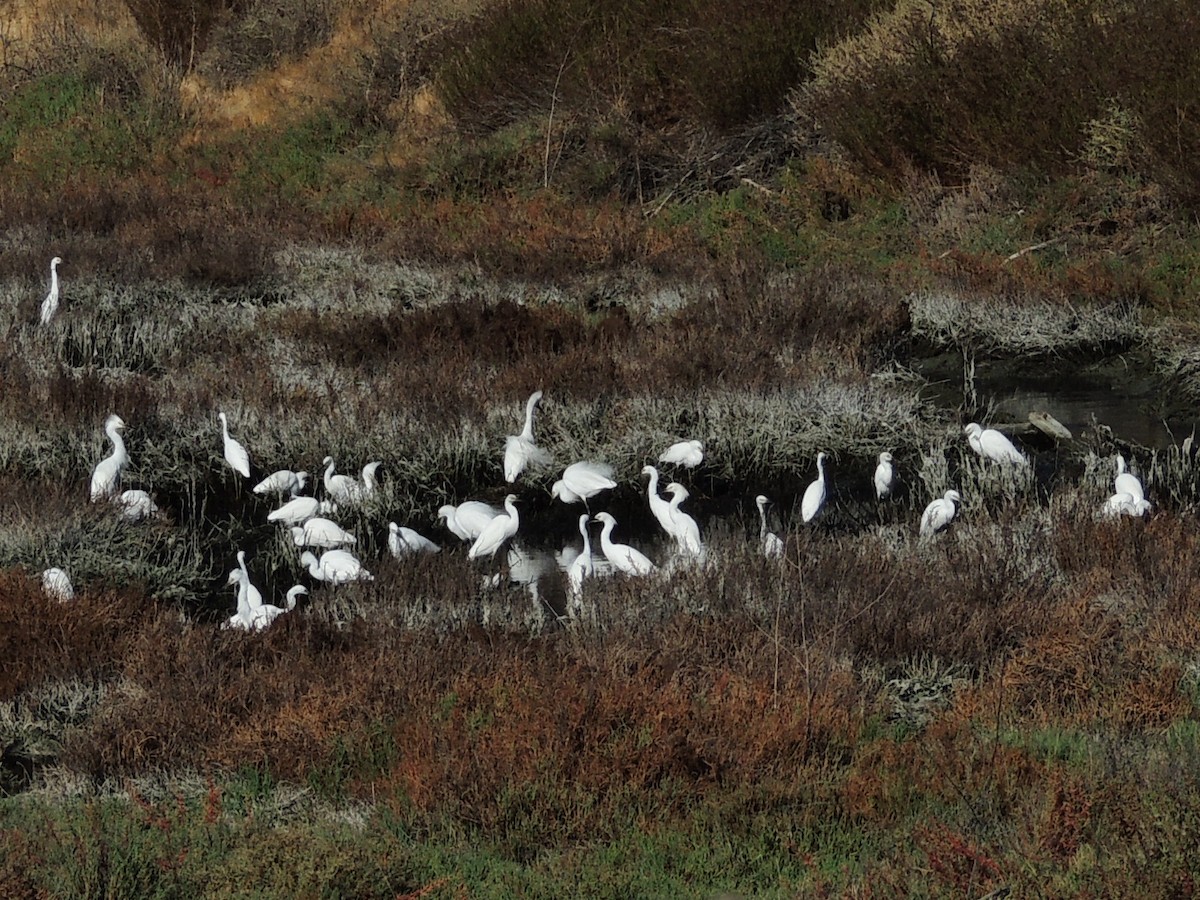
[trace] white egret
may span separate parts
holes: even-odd
[[[356,543],[355,536],[330,519],[322,517],[314,517],[306,520],[303,524],[292,527],[292,534],[295,544],[300,547],[309,546],[329,549]]]
[[[1114,494],[1127,493],[1136,501],[1144,501],[1145,497],[1143,486],[1138,477],[1127,471],[1124,456],[1118,453],[1117,458],[1117,474],[1114,480]]]
[[[360,491],[360,485],[353,477],[336,473],[334,460],[332,456],[326,456],[322,462],[326,467],[324,474],[323,481],[327,495],[335,502],[349,505],[354,503]]]
[[[260,591],[251,583],[249,574],[245,559],[245,552],[240,550],[237,554],[238,569],[242,581],[245,585],[249,604],[252,610],[263,604],[263,599]]]
[[[580,515],[578,522],[578,527],[583,539],[583,550],[567,565],[566,572],[569,593],[573,602],[572,611],[582,598],[584,580],[596,577],[596,569],[592,554],[589,534],[587,526],[590,519],[589,514],[585,513]]]
[[[504,504],[506,512],[498,515],[490,521],[475,540],[468,552],[468,559],[474,559],[484,556],[493,556],[500,547],[517,533],[519,526],[519,516],[515,503],[517,499],[515,494],[506,495]]]
[[[818,478],[808,485],[802,499],[801,511],[802,521],[807,524],[812,521],[822,509],[826,499],[826,482],[823,464],[827,454],[819,452],[816,460],[818,471]]]
[[[566,503],[584,501],[602,491],[615,488],[617,484],[613,478],[613,468],[608,464],[592,461],[581,461],[569,465],[563,472],[562,477],[552,485],[551,494]]]
[[[126,425],[119,415],[111,414],[105,422],[105,432],[114,446],[112,453],[95,466],[91,479],[90,494],[92,502],[112,498],[117,492],[121,473],[130,460],[123,440],[119,432]]]
[[[932,501],[925,509],[921,518],[919,532],[921,536],[926,537],[934,535],[948,527],[955,517],[957,508],[956,504],[961,503],[961,495],[955,490],[947,490],[943,497]]]
[[[122,517],[132,523],[138,523],[155,515],[160,511],[148,491],[140,489],[130,489],[121,493],[115,502],[122,507]]]
[[[698,524],[694,518],[680,509],[681,503],[689,498],[690,494],[684,486],[677,482],[671,482],[665,490],[673,496],[669,506],[674,528],[674,537],[681,551],[694,556],[702,556],[706,553],[702,543]]]
[[[659,471],[652,465],[645,465],[642,470],[642,474],[650,477],[647,487],[647,496],[650,509],[655,518],[668,536],[675,538],[675,527],[671,513],[670,503],[659,495],[658,491]]]
[[[1013,464],[1028,467],[1029,463],[1026,458],[1005,435],[994,429],[984,429],[977,423],[970,423],[963,428],[970,446],[979,456],[1004,464]]]
[[[74,591],[68,574],[62,569],[58,567],[46,568],[42,573],[41,578],[43,592],[48,598],[62,602],[68,602],[74,599]]]
[[[56,256],[50,261],[51,283],[49,291],[41,307],[40,319],[43,326],[48,325],[58,308],[60,291],[57,267],[62,262],[61,258]]]
[[[704,459],[704,447],[702,442],[698,440],[687,440],[674,443],[659,456],[659,462],[666,464],[679,465],[689,469],[698,466]]]
[[[884,500],[891,496],[895,486],[895,474],[892,453],[883,450],[878,457],[878,463],[874,473],[874,486],[876,494],[878,500]]]
[[[640,576],[650,574],[658,568],[642,553],[629,545],[613,542],[611,536],[617,522],[612,515],[606,512],[601,512],[594,517],[595,521],[602,522],[601,547],[603,554],[614,567],[624,573],[633,576]]]
[[[756,503],[760,517],[760,542],[763,554],[770,558],[781,558],[784,554],[785,548],[783,540],[776,534],[770,531],[768,527],[765,508],[770,502],[766,496],[761,494],[756,497]]]
[[[549,465],[552,461],[552,456],[546,451],[535,444],[533,433],[533,411],[543,395],[541,390],[534,392],[527,401],[524,427],[520,434],[507,436],[504,460],[504,476],[507,483],[514,483],[523,471],[530,465]]]
[[[307,472],[284,469],[273,472],[253,487],[253,492],[260,495],[275,494],[296,497],[306,485],[309,477]]]
[[[220,627],[225,628],[239,628],[247,631],[252,628],[254,613],[248,602],[248,593],[246,587],[243,583],[241,572],[239,568],[234,568],[229,574],[227,583],[235,588],[234,592],[237,607],[236,612]]]
[[[457,506],[451,505],[442,505],[438,511],[438,519],[445,519],[447,529],[461,540],[473,542],[496,516],[504,514],[498,509],[481,501],[465,501]]]
[[[348,551],[337,549],[324,551],[319,559],[309,550],[301,554],[301,563],[306,566],[310,575],[315,579],[338,585],[357,580],[374,581],[373,575],[363,567],[361,562]]]
[[[293,611],[296,606],[299,595],[308,593],[307,588],[301,585],[295,585],[286,594],[284,608],[264,603],[251,611],[250,626],[252,630],[260,631],[270,626],[276,618],[285,613]]]
[[[376,494],[378,483],[376,472],[382,461],[372,461],[363,466],[362,473],[362,481],[354,493],[354,500],[359,501],[368,500]]]
[[[337,511],[337,505],[329,501],[319,501],[311,497],[296,497],[281,506],[267,515],[267,520],[285,525],[295,525],[302,524],[312,518],[321,514],[327,515]]]
[[[249,455],[245,447],[236,440],[230,437],[226,415],[222,410],[218,415],[222,428],[224,458],[233,470],[247,479],[250,475],[250,466]]]
[[[435,553],[440,552],[440,546],[409,527],[401,526],[394,522],[389,522],[389,531],[388,544],[389,550],[394,557],[401,558],[408,555],[424,553]]]
[[[1106,518],[1116,518],[1122,515],[1133,517],[1140,517],[1150,510],[1150,503],[1143,498],[1138,498],[1128,492],[1118,492],[1108,498],[1101,508],[1100,515]]]

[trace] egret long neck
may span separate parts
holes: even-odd
[[[524,428],[521,435],[525,440],[533,441],[533,424],[532,426],[534,408],[538,399],[536,396],[531,396],[527,403]]]

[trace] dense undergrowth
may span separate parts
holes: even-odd
[[[1187,896],[1194,892],[1200,801],[1196,465],[1178,450],[1133,453],[1156,510],[1148,521],[1097,522],[1121,438],[1096,428],[1063,450],[1042,449],[1035,478],[1000,476],[964,448],[960,421],[987,409],[935,410],[907,365],[918,342],[963,356],[1017,355],[1060,367],[1094,354],[1139,352],[1190,400],[1200,395],[1196,342],[1198,17],[1185,1],[801,3],[299,2],[129,1],[106,10],[104,27],[76,27],[68,9],[31,4],[27,37],[0,25],[0,379],[0,896],[690,896],[722,891],[768,896]],[[391,561],[382,547],[389,517],[434,534],[439,503],[502,494],[499,452],[531,390],[546,391],[537,433],[562,462],[600,456],[617,466],[622,535],[643,540],[639,468],[677,436],[704,436],[710,459],[689,481],[713,564],[641,581],[599,581],[580,615],[566,618],[560,582],[532,601],[518,585],[487,589],[456,547],[430,559]],[[299,576],[291,552],[220,459],[218,408],[250,447],[257,474],[334,455],[342,469],[383,459],[381,497],[351,520],[377,582],[325,591],[260,635],[222,632],[234,550],[249,547],[254,578],[274,597]],[[128,421],[129,484],[153,490],[166,515],[133,530],[84,498],[111,411]],[[821,449],[833,452],[831,508],[818,529],[802,529],[791,506]],[[575,537],[575,513],[549,501],[550,470],[528,473],[518,493],[545,535]],[[926,501],[953,485],[965,495],[959,523],[936,542],[917,541],[912,526]],[[757,554],[753,495],[776,491],[788,553],[778,566]],[[872,457],[893,449],[904,488],[882,511],[863,497]],[[35,325],[47,260],[63,256],[63,308],[50,328]],[[66,562],[81,592],[70,606],[47,601],[32,573]]]

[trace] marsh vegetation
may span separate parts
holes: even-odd
[[[163,3],[132,1],[87,9],[27,2],[0,42],[0,893],[6,896],[425,896],[702,895],[719,891],[768,896],[1188,895],[1196,879],[1200,800],[1199,467],[1184,446],[1197,396],[1195,158],[1185,152],[1193,100],[1195,16],[1184,2],[1085,5],[852,3],[774,4],[386,3],[197,3],[185,22]],[[551,483],[577,459],[611,464],[618,487],[588,501],[660,566],[650,577],[589,579],[577,608],[554,567],[531,593],[504,556],[477,562],[436,520],[442,503],[504,500],[503,452],[533,390],[543,390],[535,436],[556,461],[520,475],[521,545],[532,552],[578,542],[579,507],[551,499]],[[311,581],[253,483],[279,468],[321,473],[326,455],[348,474],[380,460],[377,494],[337,515],[375,579],[336,588]],[[1145,419],[1170,423],[1168,438],[1142,447],[1100,408],[1064,442],[1027,430],[987,367],[1062,373],[1133,367]],[[642,468],[679,438],[704,440],[704,464],[678,472],[707,549],[703,565],[680,565],[647,509]],[[123,486],[149,490],[162,513],[134,525],[88,493],[109,413],[127,422]],[[220,628],[235,608],[227,577],[240,549],[268,603],[301,581],[311,593],[261,633]],[[1017,471],[977,457],[962,434],[969,420],[1005,427],[1033,464]],[[1141,477],[1153,510],[1144,518],[1101,518],[1121,452]],[[394,559],[386,549],[390,520],[437,539],[442,552]],[[952,488],[963,498],[950,529],[919,537],[921,510]],[[826,452],[826,507],[806,525],[798,501]],[[218,411],[251,455],[249,480],[224,462]],[[77,598],[64,604],[45,596],[39,574],[53,564],[69,571]],[[38,319],[50,258],[61,256],[59,308],[47,326]],[[767,494],[782,557],[763,555],[756,495]],[[886,449],[900,479],[890,499],[876,501],[871,473]]]

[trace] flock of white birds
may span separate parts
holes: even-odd
[[[337,473],[333,457],[324,457],[324,499],[301,495],[310,480],[307,471],[276,470],[253,487],[254,494],[289,498],[265,518],[288,529],[299,553],[298,562],[314,580],[336,585],[374,578],[349,548],[357,538],[331,518],[339,509],[361,505],[376,495],[378,461],[368,462],[359,478]],[[578,609],[587,580],[612,570],[637,578],[657,571],[655,564],[637,548],[612,540],[618,522],[609,512],[584,513],[577,519],[583,549],[560,554],[558,563],[565,573],[572,608]],[[469,543],[468,559],[492,558],[513,541],[521,526],[517,494],[508,493],[501,509],[476,499],[440,507],[437,517],[456,538]],[[90,484],[90,500],[115,504],[126,521],[135,524],[158,514],[158,508],[148,492],[138,489],[120,490],[121,476],[130,459],[121,432],[127,426],[116,413],[107,418],[104,429],[113,451],[94,466]],[[650,513],[675,546],[675,561],[702,562],[707,555],[697,520],[680,507],[690,497],[686,486],[674,480],[665,486],[666,499],[659,492],[660,470],[650,463],[643,468]],[[223,626],[257,632],[294,607],[306,588],[298,584],[286,592],[283,606],[268,605],[250,579],[244,552],[239,550],[227,584],[235,588],[236,611]],[[534,441],[534,412],[543,395],[539,390],[527,399],[523,430],[506,438],[503,466],[504,481],[513,485],[528,468],[552,465],[552,455]],[[566,466],[550,493],[564,503],[581,503],[618,486],[611,465],[586,459]],[[1150,509],[1140,480],[1127,470],[1124,458],[1118,455],[1114,491],[1099,511],[1104,517],[1141,516]],[[1003,433],[970,422],[964,429],[970,448],[981,457],[1003,466],[1028,467],[1030,462]],[[957,490],[950,490],[923,509],[918,532],[925,539],[949,528],[963,499]],[[388,548],[393,557],[440,552],[440,546],[412,529],[389,521]],[[801,521],[809,524],[823,511],[827,496],[824,451],[816,456],[817,477],[806,488],[800,504]],[[659,465],[692,469],[704,462],[704,443],[695,439],[675,442],[658,456]],[[250,456],[245,447],[230,435],[226,413],[218,412],[225,462],[243,478],[251,477]],[[872,480],[876,498],[881,502],[894,495],[897,479],[892,453],[880,452]],[[768,527],[766,495],[755,497],[760,520],[760,550],[766,557],[783,558],[786,543]],[[43,590],[62,602],[74,598],[69,573],[55,566],[42,572]],[[50,323],[59,302],[58,256],[51,261],[51,287],[40,312],[42,325]],[[599,558],[593,554],[589,522],[601,523]],[[515,568],[522,561],[518,550],[509,550],[509,564]]]

